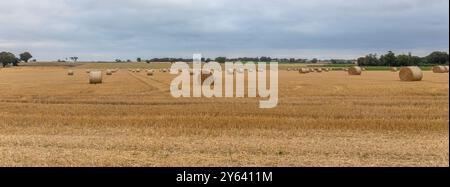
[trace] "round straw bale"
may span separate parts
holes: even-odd
[[[112,75],[112,70],[108,69],[107,71],[106,69],[106,75]]]
[[[309,73],[309,69],[307,68],[301,68],[299,69],[299,73],[305,74],[303,73]]]
[[[154,71],[152,70],[147,70],[147,76],[153,76]]]
[[[139,69],[134,70],[138,73],[142,70]]]
[[[291,68],[287,68],[287,71],[291,71]]]
[[[73,76],[74,75],[74,71],[72,70],[68,70],[68,74],[69,76]]]
[[[90,73],[92,71],[90,70],[86,70],[86,73]]]
[[[89,83],[92,84],[98,84],[102,83],[102,72],[100,71],[90,71],[89,76]]]
[[[449,73],[449,69],[450,71],[449,66],[444,66],[446,70],[447,73]]]
[[[436,73],[446,73],[447,72],[445,67],[443,66],[434,66],[432,69],[433,72]]]
[[[398,71],[397,67],[392,67],[389,69],[393,72],[397,72]]]
[[[244,72],[243,68],[238,68],[237,71],[239,73],[243,73]]]
[[[319,73],[323,72],[322,71],[322,68],[318,67],[319,68],[315,68],[315,71]]]
[[[422,71],[419,67],[415,66],[409,66],[407,67],[403,67],[400,69],[399,76],[402,81],[421,81],[423,77],[423,75]]]
[[[361,68],[362,71],[366,71],[366,68],[362,67],[364,68]]]
[[[362,68],[358,66],[354,66],[348,69],[348,74],[351,75],[361,75],[362,71]]]

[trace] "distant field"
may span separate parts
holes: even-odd
[[[162,63],[156,62],[148,63],[138,63],[134,62],[128,63],[123,62],[119,63],[111,62],[105,62],[91,63],[87,62],[75,63],[71,63],[65,62],[67,63],[45,62],[40,62],[38,63],[25,63],[20,65],[27,67],[50,66],[58,66],[88,68],[94,69],[97,68],[103,69],[112,68],[120,68],[124,69],[133,68],[150,69],[169,68],[171,63]],[[353,64],[314,64],[292,63],[279,63],[279,70],[285,70],[289,68],[314,67],[330,67],[338,69],[347,68],[355,65]],[[365,68],[369,71],[385,71],[390,70],[391,67],[383,66],[366,66]],[[422,70],[426,71],[430,71],[432,68],[432,66],[419,66]]]
[[[258,98],[172,98],[169,93],[169,84],[175,75],[157,72],[150,78],[143,73],[128,73],[127,68],[168,68],[170,63],[81,63],[74,66],[68,65],[54,66],[49,63],[44,66],[32,65],[0,69],[0,166],[444,166],[449,167],[449,74],[436,74],[425,70],[423,82],[403,82],[398,80],[398,73],[386,71],[366,71],[360,76],[351,76],[342,71],[302,74],[292,71],[279,71],[279,105],[273,109],[258,109]],[[85,69],[122,68],[115,75],[104,77],[104,84],[90,85]],[[75,70],[75,76],[66,76],[69,69]],[[295,65],[279,64],[282,70]]]

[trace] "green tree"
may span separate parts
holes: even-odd
[[[23,53],[22,53],[18,56],[20,56],[20,60],[27,62],[29,62],[27,61],[33,57],[29,52],[25,52]]]
[[[449,56],[447,52],[444,52],[437,51],[433,52],[426,57],[426,62],[430,64],[448,64],[449,60]]]
[[[411,60],[410,58],[411,62],[411,65],[419,65],[423,63],[423,58],[416,56],[411,56]]]
[[[400,54],[402,55],[399,55],[396,57],[396,61],[398,66],[406,66],[413,65],[412,60],[412,59],[411,55]]]
[[[79,57],[69,57],[69,59],[75,62],[77,62],[78,58]]]
[[[359,57],[357,60],[357,64],[360,65],[366,65],[367,64],[366,59],[366,57]]]
[[[142,60],[139,56],[136,60],[137,62],[141,62]]]
[[[313,58],[311,61],[311,63],[317,63],[318,61],[318,59],[317,58]]]
[[[369,64],[367,65],[372,66],[377,66],[381,65],[380,61],[377,56],[377,54],[369,54],[368,57],[365,58],[368,58],[368,62]]]
[[[226,57],[218,57],[214,59],[216,60],[215,61],[219,63],[225,63],[226,61]]]
[[[263,56],[259,58],[259,61],[262,62],[270,62],[272,60],[271,57],[267,57]]]
[[[20,64],[20,59],[18,58],[14,58],[16,59],[12,62],[13,66],[18,66],[19,62]]]
[[[396,54],[391,51],[388,51],[388,53],[384,55],[381,56],[380,60],[380,64],[386,66],[399,66],[398,62],[397,64],[397,59],[395,55]]]
[[[377,54],[369,54],[364,57],[361,57],[357,59],[357,62],[359,66],[376,66],[380,65],[380,61],[377,57]]]
[[[3,67],[4,67],[9,64],[17,65],[17,61],[18,61],[14,54],[13,54],[9,52],[1,52],[0,55],[0,62],[2,63]]]

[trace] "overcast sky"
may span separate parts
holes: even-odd
[[[423,56],[434,50],[449,51],[449,0],[256,0],[0,0],[0,51],[9,51],[17,54],[24,51],[29,51],[39,60],[52,60],[61,59],[71,56],[79,56],[80,60],[102,60],[148,58],[169,56],[174,57],[192,57],[192,53],[201,53],[206,57],[225,56],[231,57],[244,56],[258,56],[265,55],[276,57],[318,58],[322,59],[335,58],[355,58],[370,52],[383,53],[390,50],[400,53],[412,52],[417,55]]]

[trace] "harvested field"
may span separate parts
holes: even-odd
[[[405,82],[399,80],[398,74],[388,71],[366,71],[360,76],[350,76],[344,71],[331,71],[327,73],[300,74],[296,71],[279,71],[279,105],[273,109],[258,109],[259,98],[172,98],[169,92],[169,85],[174,75],[155,71],[153,76],[147,76],[145,71],[133,74],[125,69],[153,69],[168,68],[170,64],[118,63],[86,64],[68,67],[38,66],[4,68],[0,72],[0,166],[444,166],[449,167],[449,74],[437,74],[430,71],[423,71],[423,81]],[[110,69],[123,68],[112,76],[104,76],[101,84],[89,84],[86,69]],[[69,69],[74,70],[74,76],[66,76]]]

